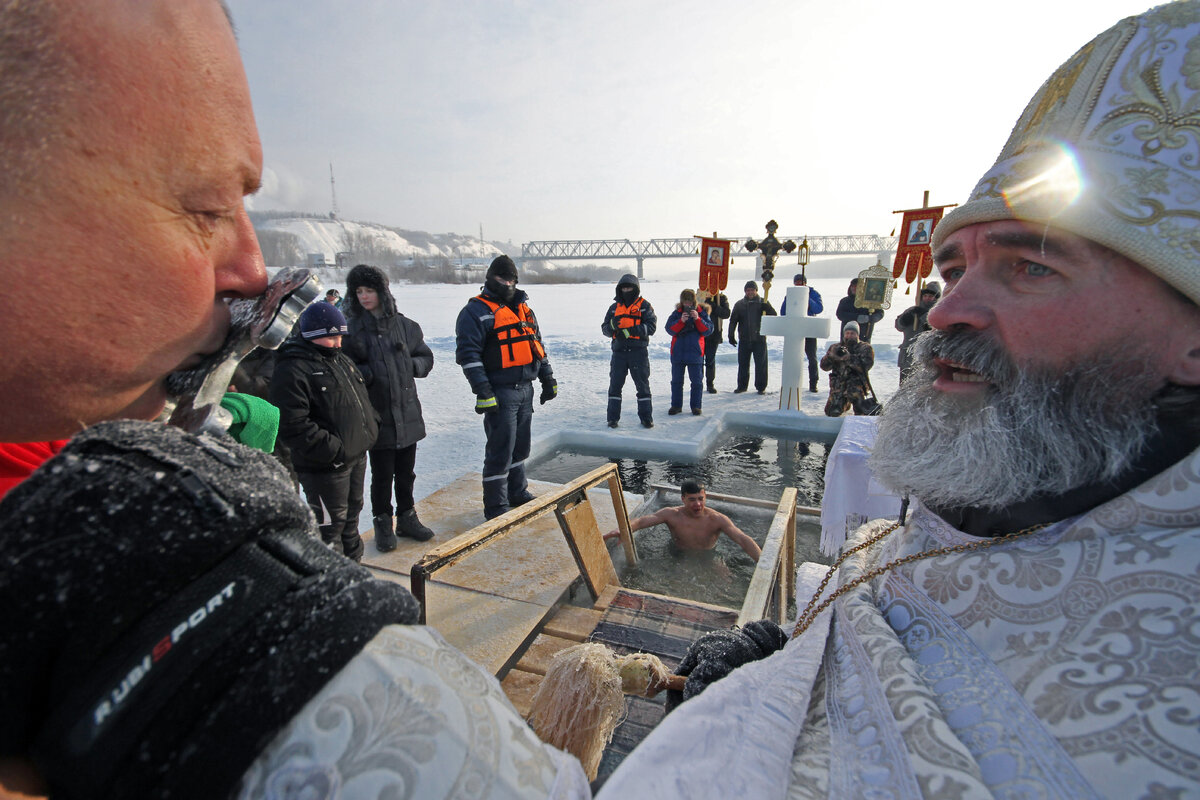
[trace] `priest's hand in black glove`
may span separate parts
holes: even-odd
[[[712,631],[702,636],[692,644],[674,674],[688,676],[683,692],[668,691],[666,705],[668,710],[704,691],[708,685],[724,677],[737,668],[749,662],[759,660],[782,648],[787,642],[787,636],[777,624],[767,619],[749,623],[740,629]]]

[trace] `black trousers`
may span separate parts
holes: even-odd
[[[717,350],[722,340],[722,335],[720,331],[716,331],[705,338],[705,361],[706,383],[709,388],[714,388],[714,384],[716,372],[716,358]]]
[[[750,362],[752,357],[754,362],[754,380],[756,391],[765,391],[768,382],[767,367],[767,342],[765,337],[755,342],[744,339],[738,339],[738,368],[737,389],[744,390],[748,387]]]
[[[329,544],[340,538],[344,542],[354,542],[358,536],[358,521],[363,505],[366,459],[365,455],[335,470],[320,472],[298,472],[298,477],[309,505],[317,520],[322,540]]]
[[[372,516],[393,516],[392,495],[394,484],[395,498],[395,516],[400,515],[414,507],[413,489],[415,481],[415,462],[417,443],[404,448],[382,448],[369,451],[370,463],[372,472],[370,494]]]
[[[805,338],[804,347],[808,368],[810,389],[815,392],[818,387],[818,380],[819,362],[817,356],[817,343],[815,338]]]
[[[610,379],[607,410],[607,421],[618,421],[621,416],[623,386],[627,375],[632,378],[636,392],[638,417],[644,422],[653,422],[653,417],[648,352],[644,347],[626,351],[613,351],[610,362]]]

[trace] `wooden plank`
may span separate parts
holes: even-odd
[[[777,503],[772,501],[718,493],[705,489],[706,499],[754,507],[776,509]],[[664,502],[674,504],[679,502],[680,494],[680,487],[654,483],[650,487],[663,492]]]
[[[546,623],[543,629],[543,633],[579,642],[585,641],[602,617],[602,612],[573,606],[563,606],[558,611],[555,616]]]
[[[540,626],[549,611],[548,607],[434,582],[427,585],[429,606],[428,624],[439,631],[445,639],[492,674],[501,674],[511,658]]]
[[[781,617],[786,604],[779,590],[787,584],[786,576],[781,574],[781,567],[786,565],[787,540],[790,533],[794,541],[794,508],[797,491],[791,487],[783,492],[745,597],[737,624],[743,625],[749,622],[769,617]],[[770,604],[774,595],[776,606],[773,610]],[[781,623],[781,618],[773,620]]]
[[[593,608],[602,611],[608,608],[618,592],[621,591],[621,587],[617,585],[610,585],[604,589],[593,605]]]
[[[566,535],[579,567],[588,585],[593,597],[598,597],[608,585],[620,585],[620,581],[609,555],[589,500],[585,497],[574,506],[558,511]]]
[[[517,664],[515,668],[523,671],[544,675],[555,655],[566,648],[579,644],[579,642],[542,633],[538,635]]]
[[[540,684],[543,676],[518,669],[512,669],[501,682],[501,687],[514,707],[522,717],[527,717],[531,707],[532,699]]]
[[[605,610],[611,605],[618,592],[623,593],[631,597],[639,597],[663,600],[678,604],[684,604],[698,608],[708,609],[715,612],[728,612],[737,610],[724,606],[652,592],[622,587],[609,587],[593,607],[598,609]],[[603,608],[600,602],[604,603]]]
[[[635,565],[638,561],[638,556],[632,534],[629,528],[629,516],[620,482],[619,472],[613,472],[608,479],[610,494],[613,503],[614,513],[617,518],[620,538],[626,557],[626,564]]]

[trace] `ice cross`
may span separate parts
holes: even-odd
[[[787,306],[788,312],[786,316],[763,316],[760,331],[765,335],[779,335],[784,337],[784,347],[779,408],[800,410],[802,385],[805,375],[804,338],[829,338],[830,320],[826,318],[807,317],[809,286],[792,286],[787,288]]]

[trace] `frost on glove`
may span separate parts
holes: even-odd
[[[275,459],[223,436],[193,435],[155,422],[106,422],[84,431],[0,502],[0,680],[0,755],[32,758],[56,797],[226,797],[256,756],[282,726],[385,625],[416,621],[418,605],[404,588],[372,579],[367,570],[331,552],[316,539],[314,520]]]
[[[767,619],[749,623],[740,629],[712,631],[703,635],[693,643],[674,673],[688,677],[683,692],[668,691],[666,705],[668,712],[680,703],[701,693],[712,683],[727,675],[736,668],[752,661],[760,660],[782,648],[787,642],[787,636],[777,624]]]

